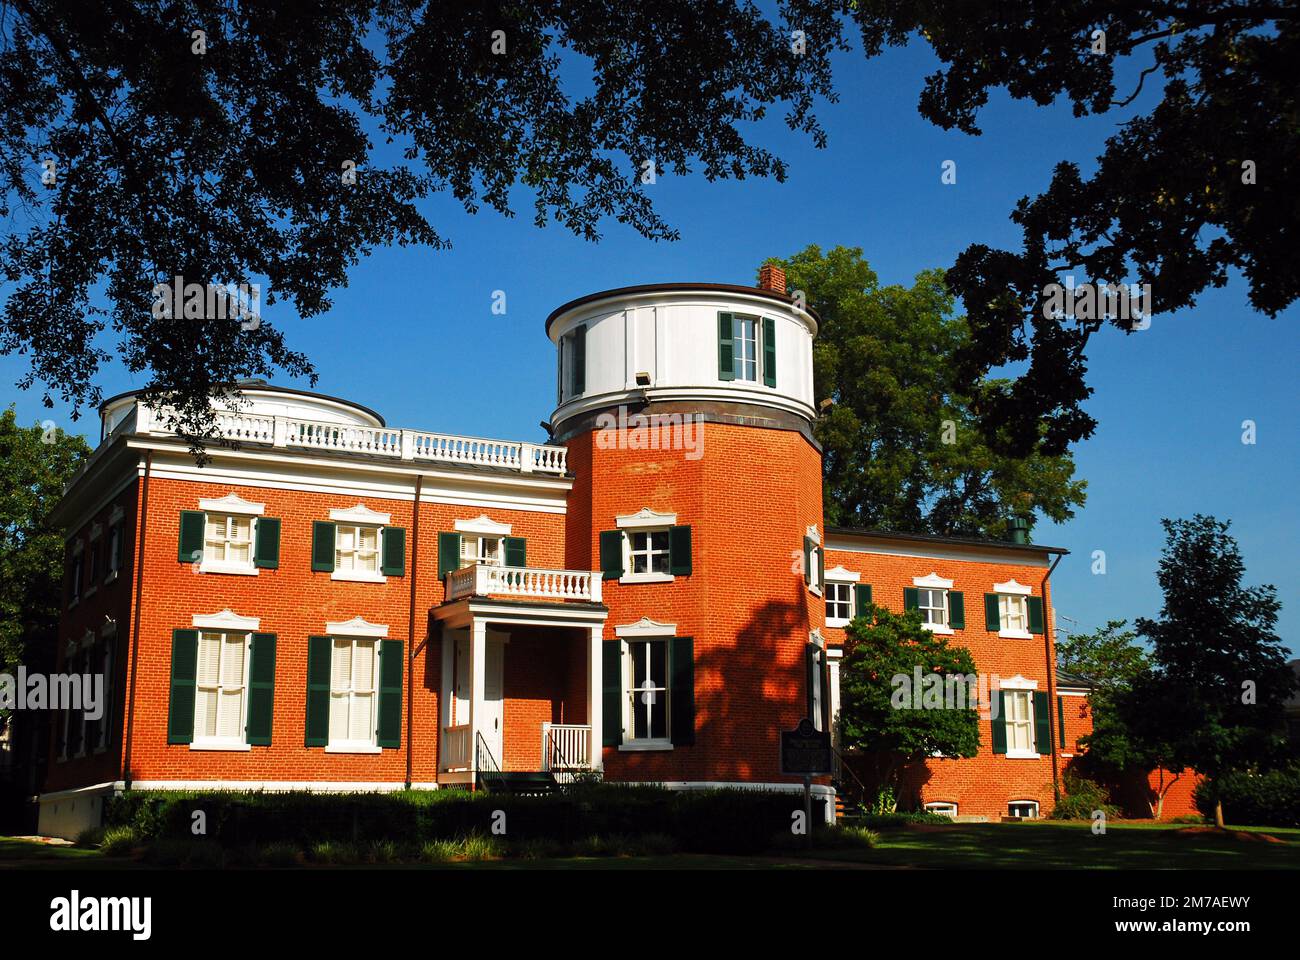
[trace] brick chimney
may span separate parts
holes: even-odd
[[[786,293],[786,275],[782,268],[773,264],[764,264],[759,268],[758,279],[758,288],[781,293]]]

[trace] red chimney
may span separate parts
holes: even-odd
[[[763,264],[760,268],[758,276],[758,288],[784,294],[786,290],[786,275],[782,268],[773,264]]]

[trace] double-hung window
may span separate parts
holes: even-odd
[[[211,513],[206,514],[203,559],[204,567],[253,569],[252,547],[253,520],[251,516]]]
[[[376,640],[363,638],[334,638],[332,642],[328,749],[349,751],[378,749],[376,742],[377,668],[378,645]]]
[[[918,607],[922,614],[923,622],[927,625],[946,626],[948,622],[947,590],[936,588],[918,588]]]
[[[1026,596],[1020,595],[1001,594],[999,598],[999,608],[1001,628],[1004,631],[1028,635],[1029,627],[1027,604]]]
[[[853,595],[854,583],[828,581],[825,585],[826,611],[827,626],[841,626],[847,624],[853,617]]]
[[[668,528],[647,530],[633,529],[629,534],[629,549],[630,571],[633,575],[644,574],[670,574],[671,569],[670,556],[670,533]]]
[[[380,566],[379,557],[380,528],[377,526],[338,524],[336,535],[336,545],[335,568],[336,572],[368,573],[378,575]]]
[[[668,641],[664,639],[630,640],[627,645],[628,678],[627,721],[624,725],[625,743],[640,744],[670,743],[668,672]]]
[[[461,567],[477,564],[496,566],[502,565],[501,537],[492,536],[461,535]]]
[[[247,672],[250,634],[233,632],[199,631],[193,745],[197,747],[241,745],[245,743],[247,696]]]
[[[735,316],[733,322],[733,351],[734,375],[736,380],[756,381],[758,377],[758,321],[755,317]]]
[[[1035,755],[1034,721],[1032,691],[1028,690],[1003,690],[1003,699],[1007,739],[1007,756],[1026,756]]]

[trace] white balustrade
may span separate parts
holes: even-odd
[[[469,769],[470,761],[471,729],[468,724],[442,728],[442,767],[443,771]]]
[[[567,771],[589,769],[591,765],[590,761],[591,727],[586,725],[542,723],[542,769],[549,771]]]
[[[486,596],[493,595],[555,600],[601,601],[601,571],[595,571],[499,566],[483,564],[473,564],[447,574],[446,596],[449,601],[468,596]]]

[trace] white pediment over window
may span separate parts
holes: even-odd
[[[337,522],[367,525],[385,526],[389,524],[391,519],[391,513],[380,513],[372,510],[361,503],[357,503],[354,507],[343,509],[330,509],[329,514],[330,520]]]
[[[616,636],[622,638],[628,637],[675,636],[677,627],[675,623],[661,623],[650,619],[643,616],[638,622],[614,627]]]
[[[207,615],[193,615],[192,620],[192,626],[196,628],[223,631],[230,631],[243,632],[256,631],[260,629],[260,618],[240,616],[228,608],[218,613]]]
[[[677,523],[677,514],[656,512],[647,507],[643,508],[635,514],[616,516],[616,524],[617,528],[638,528],[672,526]]]
[[[199,504],[200,509],[206,512],[246,515],[263,515],[266,504],[247,501],[232,491],[224,497],[200,499]]]
[[[1006,582],[1000,583],[993,584],[993,592],[1000,594],[1023,595],[1027,596],[1031,594],[1031,587],[1023,585],[1013,579]]]
[[[921,588],[938,589],[952,589],[954,581],[950,579],[946,579],[939,577],[934,571],[932,573],[924,577],[913,578],[913,586]]]
[[[815,524],[807,527],[806,534],[807,537],[819,545],[820,545],[821,541],[817,526]]]
[[[809,634],[810,642],[819,647],[824,648],[825,646],[825,642],[820,632],[820,628],[814,628]]]
[[[1036,690],[1038,686],[1038,681],[1034,680],[1029,680],[1018,674],[1010,678],[1001,679],[998,685],[1001,689],[1026,690]]]
[[[325,627],[327,635],[335,636],[386,638],[389,630],[388,625],[370,623],[362,617],[358,616],[347,621],[337,622],[326,622]]]
[[[828,582],[852,582],[856,583],[860,581],[860,573],[849,571],[841,565],[834,568],[828,568],[825,572],[825,580]]]
[[[495,522],[485,515],[481,515],[477,518],[470,520],[456,520],[453,527],[457,532],[493,536],[509,536],[512,531],[512,524]]]

